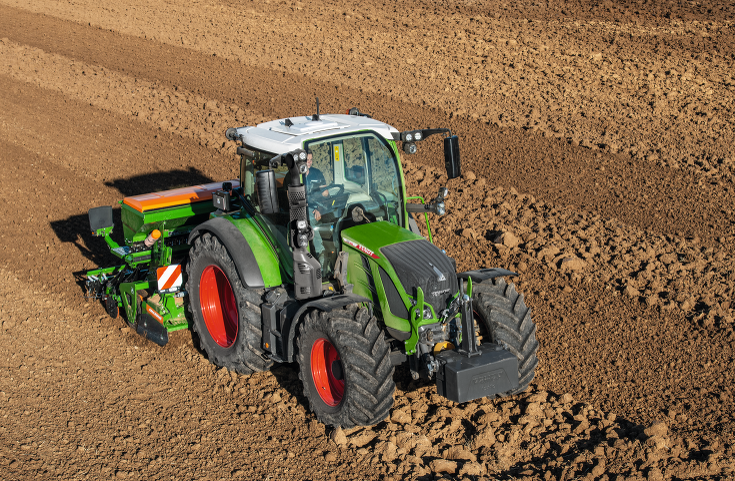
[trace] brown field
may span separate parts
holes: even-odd
[[[292,1],[0,0],[0,367],[0,479],[266,479],[313,480],[644,479],[735,479],[734,298],[735,291],[735,6],[732,2],[624,1],[378,1],[328,0],[322,3]],[[447,182],[437,144],[404,161],[409,193],[433,196],[440,185],[449,187],[448,216],[432,219],[437,244],[458,260],[459,269],[499,266],[521,273],[514,281],[533,310],[541,346],[536,379],[524,395],[456,405],[437,396],[433,385],[412,382],[399,368],[395,407],[389,420],[371,428],[332,431],[308,413],[294,365],[247,377],[216,369],[197,348],[189,332],[179,332],[161,349],[108,317],[100,304],[86,301],[78,278],[85,270],[114,263],[102,240],[89,236],[86,210],[138,193],[237,177],[238,162],[224,129],[313,112],[317,95],[325,112],[342,112],[353,106],[401,129],[449,126],[461,139],[464,176]]]

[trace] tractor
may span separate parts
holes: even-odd
[[[323,424],[345,427],[373,425],[387,418],[394,402],[394,367],[406,364],[412,378],[436,382],[437,393],[458,404],[484,397],[508,396],[525,390],[533,378],[537,362],[536,328],[522,295],[504,278],[517,275],[500,267],[457,272],[456,262],[433,243],[429,214],[444,215],[448,189],[442,187],[435,198],[407,197],[400,154],[412,154],[431,136],[443,136],[444,158],[448,180],[461,176],[459,140],[448,128],[401,131],[353,108],[343,114],[319,114],[318,101],[316,114],[269,121],[253,126],[226,129],[225,138],[236,143],[241,168],[238,179],[126,197],[119,203],[125,246],[111,238],[114,223],[111,205],[89,210],[91,233],[103,238],[121,264],[86,272],[87,296],[101,300],[113,319],[122,313],[131,329],[162,346],[172,331],[191,328],[210,363],[246,375],[267,370],[275,363],[296,363],[309,407]],[[423,236],[417,220],[427,225]]]

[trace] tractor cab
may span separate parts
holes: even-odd
[[[407,227],[403,206],[405,195],[398,153],[394,140],[398,131],[386,124],[369,118],[344,115],[323,115],[317,120],[310,116],[272,121],[257,126],[237,129],[237,134],[243,145],[238,151],[241,155],[241,183],[244,195],[256,209],[273,237],[284,265],[289,265],[291,260],[290,245],[288,187],[291,182],[291,174],[287,165],[272,166],[269,161],[275,156],[297,149],[302,149],[308,153],[307,171],[299,176],[305,188],[309,223],[314,234],[309,243],[309,250],[319,261],[323,281],[329,279],[333,274],[338,254],[342,248],[341,234],[345,229],[362,224],[385,221],[403,227]],[[272,170],[275,181],[277,208],[266,211],[256,185],[257,173]]]

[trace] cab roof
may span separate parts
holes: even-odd
[[[275,120],[259,124],[253,128],[249,126],[237,128],[237,134],[246,145],[261,150],[277,154],[285,153],[302,147],[303,141],[334,135],[367,130],[371,130],[389,140],[394,140],[393,134],[399,132],[397,129],[383,122],[368,117],[342,114],[321,114],[318,120],[314,120],[312,116],[293,117]],[[287,119],[291,125],[287,125]]]

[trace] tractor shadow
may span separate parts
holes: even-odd
[[[196,168],[191,167],[185,170],[183,169],[178,169],[165,172],[159,172],[112,180],[104,182],[106,186],[115,188],[121,193],[123,197],[143,194],[208,183],[215,182],[214,180],[204,174]]]
[[[74,244],[84,257],[100,267],[106,267],[120,264],[120,259],[110,253],[109,249],[103,238],[97,238],[93,236],[89,226],[88,214],[74,215],[65,219],[53,221],[49,224],[60,242]],[[213,182],[213,180],[194,168],[189,168],[141,175],[104,182],[109,187],[117,189],[123,197]],[[124,245],[123,227],[121,220],[121,211],[119,207],[113,209],[113,221],[115,226],[111,238],[120,245]],[[73,272],[77,283],[82,289],[84,284],[83,277],[85,271]]]

